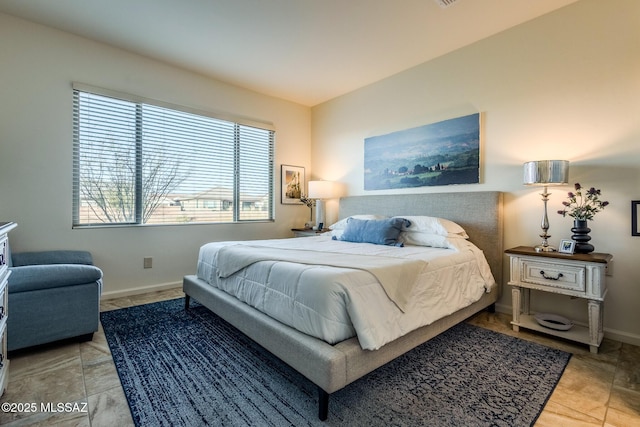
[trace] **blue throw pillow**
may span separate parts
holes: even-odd
[[[403,246],[403,242],[398,242],[398,238],[402,230],[403,225],[408,228],[410,222],[402,218],[394,218],[375,220],[363,220],[352,218],[348,220],[346,227],[344,231],[338,240],[361,243],[370,243],[382,245]]]

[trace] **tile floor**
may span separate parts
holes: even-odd
[[[0,425],[15,426],[128,426],[133,425],[128,407],[102,329],[91,342],[63,344],[13,355],[10,364],[10,382],[0,403],[26,404],[21,412],[0,412]],[[590,354],[587,347],[528,332],[513,333],[509,324],[510,316],[483,312],[471,318],[468,322],[493,330],[571,352],[573,356],[559,383],[538,420],[535,426],[590,426],[621,427],[640,426],[640,347],[625,344],[605,339],[597,355]],[[178,289],[102,301],[102,310],[108,310],[184,296]],[[71,411],[54,411],[58,402],[69,403]],[[41,408],[49,403],[54,407]]]

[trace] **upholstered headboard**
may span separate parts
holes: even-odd
[[[454,221],[463,227],[469,235],[469,240],[483,250],[491,268],[498,287],[502,286],[503,241],[502,192],[487,191],[483,192],[431,193],[392,195],[372,195],[345,197],[341,198],[339,215],[340,219],[359,214],[377,214],[390,216],[403,215],[423,215],[444,218]]]

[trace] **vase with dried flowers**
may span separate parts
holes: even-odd
[[[574,183],[575,192],[568,192],[568,201],[562,202],[564,208],[558,211],[563,217],[568,215],[574,218],[574,227],[570,230],[573,232],[572,239],[576,241],[575,250],[576,253],[590,253],[596,248],[588,242],[592,239],[588,234],[591,230],[588,226],[588,220],[593,220],[596,214],[609,205],[609,202],[600,200],[601,190],[590,187],[587,191],[578,183]]]
[[[311,222],[307,223],[309,226],[306,225],[305,228],[312,228],[313,222],[313,208],[316,204],[316,200],[314,199],[309,198],[308,196],[303,193],[300,198],[300,201],[304,204],[309,208],[310,208],[310,221]]]

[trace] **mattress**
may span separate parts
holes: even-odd
[[[222,290],[275,319],[302,332],[332,344],[357,336],[360,346],[367,350],[375,350],[415,329],[433,322],[475,302],[495,285],[489,266],[480,250],[467,240],[457,239],[455,247],[447,249],[408,245],[399,247],[331,240],[327,234],[314,237],[252,241],[214,242],[202,246],[199,252],[197,276],[212,286]],[[322,264],[323,257],[335,256],[343,253],[345,259],[354,255],[385,259],[394,258],[411,262],[421,261],[419,270],[412,280],[406,305],[401,308],[388,296],[376,275],[366,269]],[[221,274],[225,267],[217,265],[223,248],[234,245],[250,247],[266,255],[270,252],[303,252],[318,254],[314,263],[303,263],[280,259],[268,259],[267,255],[229,275]]]

